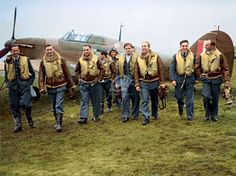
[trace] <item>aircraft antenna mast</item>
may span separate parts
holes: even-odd
[[[125,26],[121,23],[123,22],[121,22],[119,34],[119,41],[121,41],[122,31],[122,27],[123,27]]]
[[[214,27],[217,27],[217,31],[221,30],[220,29],[220,25],[214,25]]]

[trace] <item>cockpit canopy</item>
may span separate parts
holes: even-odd
[[[95,44],[102,44],[102,45],[106,44],[105,39],[103,36],[99,36],[91,34],[81,34],[75,33],[75,31],[73,30],[71,31],[66,33],[62,38],[63,40],[70,41],[81,42]]]

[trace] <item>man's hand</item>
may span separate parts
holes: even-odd
[[[142,91],[141,90],[140,86],[136,86],[136,91],[138,92]]]
[[[164,89],[167,88],[167,84],[166,83],[162,83],[160,86]]]
[[[46,94],[46,90],[44,89],[42,89],[38,92],[40,92],[40,94]]]
[[[104,80],[98,80],[98,83],[104,83]]]
[[[176,86],[176,81],[174,80],[171,82],[174,87]]]
[[[119,84],[115,84],[115,88],[118,89],[121,87]]]

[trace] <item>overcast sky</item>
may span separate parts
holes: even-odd
[[[17,18],[15,38],[32,37],[61,37],[67,32],[73,29],[81,33],[92,33],[118,39],[119,27],[122,20],[124,25],[122,37],[122,41],[128,41],[139,47],[142,41],[150,40],[152,49],[160,53],[172,55],[178,50],[179,41],[183,39],[188,39],[191,45],[200,37],[207,32],[217,29],[217,25],[220,25],[220,29],[224,31],[230,35],[235,46],[236,44],[236,0],[0,0],[0,46],[2,48],[6,40],[10,39],[12,32],[14,7],[17,6]]]

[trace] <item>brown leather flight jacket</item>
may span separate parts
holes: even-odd
[[[66,64],[65,60],[62,57],[61,59],[61,65],[62,71],[63,73],[59,76],[54,76],[50,78],[47,77],[45,69],[44,63],[43,59],[40,63],[39,72],[39,89],[42,90],[46,90],[46,88],[56,88],[61,87],[67,84],[68,88],[75,87],[75,84],[71,76]]]
[[[103,65],[97,57],[96,55],[92,54],[87,58],[83,57],[85,56],[80,56],[82,57],[78,59],[75,70],[76,78],[78,81],[79,84],[80,82],[81,81],[82,81],[86,83],[96,83],[97,81],[100,82],[104,79],[105,71],[104,65]],[[87,61],[91,61],[93,57],[96,57],[97,62],[95,63],[91,62],[96,65],[96,66],[99,71],[100,72],[96,75],[94,75],[94,76],[89,73],[89,69],[87,73],[87,74],[82,76],[82,70],[84,66],[81,65],[80,60]],[[91,64],[89,67],[93,67]]]
[[[138,86],[140,86],[140,81],[148,82],[152,82],[158,80],[160,81],[160,84],[165,83],[164,76],[164,66],[162,61],[159,55],[156,54],[151,51],[150,52],[148,57],[150,57],[147,59],[151,59],[153,57],[157,57],[157,64],[156,62],[158,70],[158,71],[156,75],[152,76],[148,74],[144,75],[146,76],[144,77],[141,76],[140,68],[137,60],[135,63],[135,68],[134,75],[135,83],[135,87]],[[144,60],[143,56],[139,56],[139,58],[143,58]]]
[[[201,64],[201,56],[197,61],[195,67],[195,75],[198,79],[201,75],[206,75],[208,79],[215,79],[223,76],[224,80],[224,82],[230,82],[230,78],[229,67],[227,61],[227,60],[223,54],[220,54],[220,68],[222,69],[217,69],[217,70],[213,72],[209,71],[208,73],[203,73],[203,72]]]

